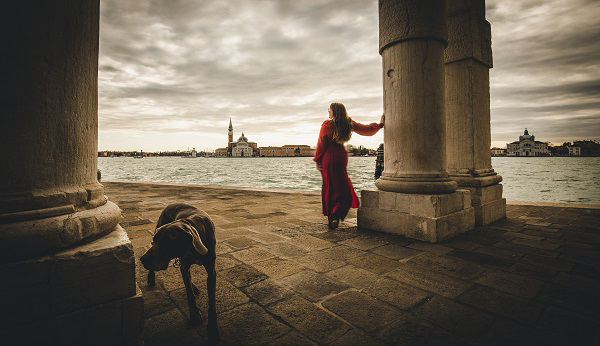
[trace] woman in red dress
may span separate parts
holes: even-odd
[[[322,202],[323,214],[328,217],[330,229],[336,229],[340,220],[344,220],[350,208],[355,208],[359,207],[359,202],[347,173],[347,167],[348,157],[343,143],[349,140],[353,132],[367,136],[371,136],[377,133],[384,125],[384,116],[382,115],[380,123],[373,123],[366,125],[355,122],[348,116],[344,105],[340,103],[332,103],[329,108],[329,119],[323,122],[320,132],[314,160],[322,176]]]

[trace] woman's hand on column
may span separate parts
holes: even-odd
[[[382,114],[380,122],[380,127],[383,128],[385,123],[385,114]]]

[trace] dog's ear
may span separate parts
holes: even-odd
[[[194,247],[195,250],[202,255],[203,255],[207,254],[208,250],[202,242],[201,238],[200,238],[198,230],[197,230],[191,225],[186,222],[182,222],[182,228],[184,231],[192,236],[192,243]]]
[[[163,231],[164,228],[162,226],[160,227],[155,229],[153,238],[153,242],[157,242],[162,236],[164,232]]]

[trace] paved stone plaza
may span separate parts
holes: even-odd
[[[205,325],[190,328],[184,287],[178,268],[157,273],[157,286],[151,289],[146,286],[146,273],[138,259],[150,246],[155,223],[162,209],[172,202],[185,202],[206,210],[217,226],[217,306],[222,345],[268,344],[283,345],[307,345],[316,344],[353,345],[403,344],[414,345],[481,344],[535,345],[568,344],[575,345],[600,344],[600,209],[508,204],[507,218],[442,243],[431,244],[396,236],[363,231],[356,228],[356,209],[352,209],[348,219],[335,231],[328,231],[318,194],[252,190],[182,185],[105,182],[107,196],[123,210],[122,224],[132,241],[136,259],[137,283],[143,292],[145,316],[144,345],[194,345],[206,342]],[[199,305],[206,324],[207,298],[204,268],[193,266],[192,279],[200,288]]]

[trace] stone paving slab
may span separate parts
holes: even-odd
[[[206,274],[200,266],[192,266],[191,276],[201,292],[197,300],[204,322],[202,326],[190,327],[184,286],[178,269],[171,267],[156,274],[156,287],[148,288],[146,282],[147,273],[139,263],[139,257],[149,248],[155,224],[162,209],[172,202],[191,203],[210,214],[217,227],[217,290],[216,299],[222,345],[388,345],[392,344],[417,345],[600,344],[600,207],[577,208],[570,205],[507,205],[507,218],[442,243],[430,244],[397,236],[356,229],[356,209],[352,210],[338,230],[328,231],[325,217],[321,216],[320,195],[313,193],[243,189],[172,184],[105,182],[107,196],[122,208],[122,225],[132,241],[136,260],[136,280],[143,293],[145,313],[144,345],[197,345],[206,343]]]

